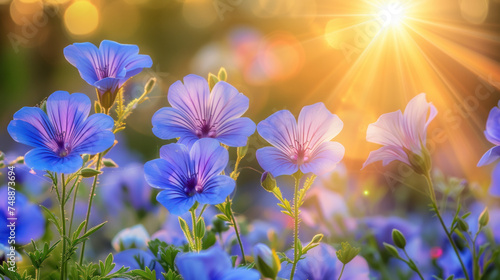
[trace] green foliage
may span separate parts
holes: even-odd
[[[117,278],[129,278],[127,272],[128,268],[123,267],[119,268],[116,272],[110,272],[115,268],[116,264],[113,261],[113,255],[110,253],[104,262],[101,261],[97,264],[90,263],[86,265],[79,265],[77,262],[74,268],[77,271],[73,271],[72,275],[78,275],[77,279],[82,280],[109,280]]]
[[[342,248],[336,252],[337,258],[345,265],[347,264],[358,255],[361,249],[362,248],[353,247],[347,242],[342,242],[341,245]]]
[[[85,233],[80,236],[81,233],[84,227],[86,222],[84,220],[79,226],[73,233],[71,237],[66,237],[65,241],[67,242],[68,248],[66,252],[66,254],[63,261],[65,262],[65,261],[69,260],[76,251],[77,250],[77,246],[85,241],[94,233],[102,227],[107,222],[104,222],[90,229]]]
[[[9,266],[5,261],[0,267],[0,277],[1,279],[20,280],[30,280],[34,279],[29,274],[28,276],[27,271],[25,271],[21,274],[17,273],[19,272],[9,270]]]
[[[60,240],[55,243],[51,246],[49,248],[49,243],[45,241],[43,248],[39,248],[37,247],[35,242],[33,240],[31,241],[34,251],[32,252],[28,252],[27,254],[30,259],[31,262],[35,269],[39,269],[44,261],[50,256],[50,254],[56,247],[59,244]]]

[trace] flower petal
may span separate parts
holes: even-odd
[[[283,152],[291,155],[291,148],[295,146],[297,138],[297,124],[295,118],[290,111],[286,110],[282,110],[273,114],[261,122],[257,125],[257,129],[260,135],[271,144]]]
[[[256,127],[255,123],[249,118],[238,118],[226,122],[218,129],[216,139],[226,145],[233,147],[238,147],[245,146],[247,143],[248,137],[252,135],[255,131]]]
[[[97,76],[97,72],[100,67],[99,60],[100,62],[100,56],[99,49],[94,45],[90,43],[86,42],[87,43],[75,43],[64,48],[64,55],[68,62],[69,62],[79,70],[80,75],[88,84],[93,85],[100,78]]]
[[[363,165],[362,169],[368,165],[374,162],[378,161],[382,161],[384,166],[395,160],[397,160],[410,165],[410,163],[407,155],[402,148],[395,146],[385,146],[371,152]]]
[[[219,175],[209,179],[204,185],[202,193],[198,194],[197,201],[202,204],[211,204],[213,205],[223,203],[226,197],[232,193],[235,187],[235,181],[228,176],[224,175]]]
[[[492,177],[490,186],[489,191],[488,191],[490,195],[498,197],[500,197],[500,163],[498,164],[497,164],[492,173],[491,177]]]
[[[407,105],[405,109],[404,116],[405,121],[403,122],[404,126],[404,130],[407,140],[411,143],[409,148],[411,148],[414,152],[414,149],[420,150],[421,142],[424,143],[426,142],[426,131],[427,127],[437,114],[437,110],[433,104],[427,101],[425,93],[421,93],[413,98]]]
[[[25,164],[29,167],[33,169],[40,170],[49,171],[67,174],[76,172],[80,168],[82,167],[83,161],[79,154],[74,153],[70,153],[67,157],[61,157],[57,156],[54,152],[45,148],[35,148],[27,153],[24,158]]]
[[[500,146],[500,108],[496,107],[494,107],[490,112],[487,120],[486,127],[485,135],[488,140],[489,141],[494,144],[498,146]]]
[[[78,129],[72,140],[73,151],[82,154],[96,154],[104,151],[113,145],[115,137],[111,130],[114,125],[114,120],[110,116],[99,113],[90,116]]]
[[[164,160],[170,164],[168,168],[168,173],[174,173],[176,182],[180,185],[182,185],[183,181],[180,177],[185,177],[193,172],[194,172],[194,165],[190,157],[188,148],[184,145],[175,143],[165,145],[160,148],[160,158]]]
[[[220,144],[217,140],[209,138],[202,138],[193,144],[190,152],[190,156],[194,163],[194,169],[198,175],[199,181],[203,186],[209,179],[218,174],[226,167],[229,159],[228,151],[220,145]]]
[[[489,150],[483,155],[478,164],[478,167],[490,164],[492,163],[500,158],[500,146],[495,146],[497,147],[494,147]]]
[[[186,116],[178,110],[174,108],[169,107],[165,107],[160,109],[154,114],[152,118],[153,132],[158,138],[167,140],[176,138],[180,137],[191,136],[195,136],[194,131],[195,129],[189,117]]]
[[[292,175],[298,170],[298,166],[292,162],[290,158],[280,150],[274,147],[265,147],[260,149],[256,153],[256,157],[259,163],[264,170],[268,171],[275,177],[282,175]]]
[[[34,107],[24,107],[14,114],[14,119],[9,124],[7,129],[12,138],[17,142],[35,147],[44,147],[51,148],[54,144],[53,128],[47,116],[40,108]]]
[[[345,149],[340,143],[336,142],[324,142],[318,146],[318,147],[311,156],[311,160],[299,167],[303,173],[307,173],[311,172],[316,175],[320,176],[329,172],[333,170],[336,166],[342,159],[345,153]]]
[[[396,146],[403,147],[405,142],[404,139],[404,131],[402,131],[403,117],[403,113],[399,110],[394,112],[384,114],[380,116],[378,120],[374,123],[368,125],[366,139],[369,143],[370,142],[383,145],[391,145]]]
[[[57,134],[63,134],[64,142],[70,143],[72,138],[79,132],[75,129],[81,126],[80,125],[84,123],[88,116],[91,108],[91,104],[90,100],[86,95],[79,93],[70,94],[64,91],[56,91],[48,97],[46,104],[47,114]]]
[[[179,191],[183,191],[185,183],[186,174],[180,169],[184,166],[182,164],[174,165],[167,161],[163,159],[155,159],[145,163],[144,168],[144,172],[145,178],[148,184],[154,188],[163,189],[175,189]]]
[[[170,86],[168,94],[168,100],[172,107],[178,109],[180,113],[189,118],[190,122],[194,124],[203,120],[206,116],[206,108],[210,93],[207,81],[203,78],[199,76],[190,74],[184,77],[184,85],[180,80]]]
[[[223,125],[226,121],[239,117],[245,113],[249,106],[249,99],[230,84],[223,81],[219,81],[221,82],[216,83],[212,90],[210,97],[209,113],[211,117],[211,123],[218,125]]]
[[[196,252],[179,254],[175,260],[175,264],[184,280],[204,280],[221,279],[223,275],[232,269],[231,262],[228,255],[219,246],[215,246],[207,250],[196,253]]]
[[[189,196],[183,191],[176,188],[169,188],[171,189],[166,189],[160,192],[157,196],[157,201],[167,208],[170,213],[176,215],[181,215],[187,212],[194,204],[195,200],[195,196]]]
[[[243,267],[239,267],[226,272],[224,275],[221,279],[224,280],[256,280],[260,279],[260,274],[254,269],[248,269]]]
[[[139,50],[138,46],[136,45],[121,44],[113,41],[107,40],[103,40],[100,45],[99,49],[101,56],[101,66],[106,69],[106,76],[100,78],[110,77],[115,78],[124,79],[127,71],[125,66],[130,57],[132,57],[138,54]]]
[[[298,139],[301,144],[313,150],[325,141],[329,141],[335,137],[343,129],[343,123],[338,116],[333,114],[325,107],[324,103],[320,102],[315,104],[303,107],[298,118]]]
[[[114,94],[117,92],[122,83],[120,78],[107,77],[97,81],[92,85],[95,86],[98,90],[101,95],[108,91]]]

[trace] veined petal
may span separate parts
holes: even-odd
[[[400,147],[396,146],[385,146],[371,152],[363,165],[362,169],[368,165],[374,162],[378,161],[382,161],[384,166],[395,160],[400,161],[409,165],[411,165],[408,158],[407,154]]]
[[[178,179],[186,176],[180,170],[176,170],[176,166],[174,166],[166,160],[159,158],[161,159],[156,159],[146,162],[144,166],[144,175],[147,182],[150,186],[159,189],[172,189],[176,188],[183,191],[184,179]]]
[[[301,171],[305,174],[311,172],[316,175],[320,176],[333,170],[336,166],[342,159],[345,153],[345,149],[340,143],[336,142],[324,142],[318,146],[318,147],[311,156],[311,159],[307,162],[300,166]]]
[[[229,159],[228,151],[220,145],[220,144],[217,140],[209,138],[202,138],[193,144],[190,152],[190,156],[194,163],[194,169],[198,175],[199,181],[203,185],[208,182],[209,179],[218,174],[226,167]]]
[[[191,123],[195,124],[200,122],[206,118],[206,109],[210,94],[208,84],[206,80],[199,76],[190,74],[184,77],[184,85],[180,80],[170,86],[168,94],[168,100],[172,107],[178,109],[184,116],[189,117]]]
[[[414,149],[420,150],[420,142],[425,143],[426,139],[426,131],[427,127],[437,114],[437,110],[433,104],[427,101],[425,93],[421,93],[413,98],[407,105],[405,109],[403,126],[407,141],[411,143],[410,148],[415,151]]]
[[[160,158],[164,160],[170,164],[173,169],[179,169],[179,175],[184,176],[184,177],[194,172],[194,165],[190,157],[188,148],[184,145],[175,143],[165,145],[160,148]],[[184,181],[179,179],[179,183]]]
[[[257,129],[260,135],[271,144],[282,151],[286,153],[291,154],[291,149],[296,145],[297,137],[297,124],[295,118],[290,111],[286,110],[282,110],[273,114],[261,122],[257,125]]]
[[[128,80],[129,78],[138,74],[144,69],[142,68],[148,68],[152,67],[153,62],[150,56],[148,55],[139,54],[129,57],[129,58],[125,64],[125,68],[127,72],[123,80],[124,81]]]
[[[104,151],[113,145],[115,137],[111,130],[114,125],[114,120],[110,116],[99,113],[92,115],[79,127],[72,139],[73,152],[76,152],[80,154],[96,154]]]
[[[68,62],[69,62],[78,69],[81,76],[88,84],[92,85],[100,79],[97,75],[100,68],[100,58],[99,49],[94,45],[90,43],[86,42],[87,43],[75,43],[64,48],[64,55]]]
[[[496,146],[487,151],[480,160],[478,164],[478,167],[490,164],[499,159],[500,157],[500,146]]]
[[[31,168],[36,170],[40,170],[49,171],[67,174],[76,172],[80,168],[82,167],[83,161],[79,154],[74,153],[70,153],[67,157],[61,157],[57,156],[54,152],[45,148],[35,148],[27,153],[24,158],[26,165]]]
[[[486,127],[485,135],[488,140],[489,141],[494,144],[498,146],[500,146],[500,108],[496,107],[494,107],[490,112],[487,120]]]
[[[239,92],[236,88],[229,84],[223,81],[219,81],[214,87],[210,95],[209,115],[211,116],[211,123],[217,125],[222,125],[227,121],[239,117],[245,113],[249,106],[249,100],[246,96]]]
[[[226,122],[218,129],[216,139],[222,143],[231,147],[238,147],[245,146],[247,143],[248,137],[252,135],[255,131],[256,127],[255,123],[249,118],[237,118]]]
[[[404,131],[402,131],[403,117],[403,113],[399,110],[394,112],[384,114],[380,116],[378,120],[374,123],[370,124],[367,129],[367,133],[366,140],[373,143],[384,145],[391,145],[395,146],[404,147],[405,141]]]
[[[69,143],[79,133],[76,130],[80,125],[84,123],[88,116],[91,108],[91,104],[90,100],[86,95],[79,93],[70,94],[64,91],[56,91],[48,97],[46,104],[47,114],[54,128],[56,133],[63,137],[65,143]]]
[[[194,131],[195,129],[189,117],[186,116],[178,110],[174,108],[169,107],[165,107],[160,109],[153,115],[152,120],[153,128],[153,132],[158,138],[163,139],[171,139],[188,135],[192,135],[195,136]]]
[[[303,107],[299,115],[298,122],[298,130],[299,142],[306,147],[314,150],[317,146],[326,141],[329,141],[335,137],[343,128],[343,123],[338,116],[333,114],[325,107],[324,103],[320,102],[315,104]]]
[[[99,50],[101,54],[101,66],[105,66],[108,74],[104,77],[120,78],[121,79],[125,78],[127,72],[126,67],[128,60],[132,57],[138,54],[139,50],[138,45],[121,44],[113,41],[107,40],[103,40],[99,46]]]
[[[213,204],[211,205],[219,204],[225,201],[226,197],[232,193],[235,187],[235,181],[228,176],[224,175],[218,175],[209,179],[203,186],[203,192],[197,195],[197,201],[202,204]]]
[[[118,88],[122,85],[121,80],[120,78],[108,77],[101,79],[93,84],[99,91],[99,92],[102,96],[103,93],[108,91],[114,94],[114,93],[118,91]]]
[[[39,108],[35,107],[24,107],[14,114],[14,119],[9,124],[7,129],[12,138],[17,142],[35,147],[45,147],[50,148],[54,146],[53,140],[54,134],[52,125],[46,114]]]
[[[189,196],[183,191],[176,188],[168,188],[160,192],[157,196],[157,201],[167,208],[170,213],[176,215],[181,215],[187,212],[194,204],[195,200],[195,196]]]
[[[282,175],[291,175],[295,173],[298,169],[298,165],[293,163],[289,157],[280,150],[274,147],[266,147],[259,149],[256,153],[256,157],[260,165],[264,170],[268,171],[275,177]]]
[[[500,197],[500,163],[498,164],[497,164],[492,173],[491,177],[491,182],[490,187],[488,193],[493,196]]]

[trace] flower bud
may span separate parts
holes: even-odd
[[[422,154],[417,154],[409,150],[406,150],[406,151],[410,164],[412,168],[416,173],[424,175],[428,173],[431,168],[431,159],[430,154],[427,149],[423,146],[422,147]]]
[[[243,158],[247,153],[248,149],[248,142],[247,145],[246,145],[242,147],[238,147],[237,150],[237,155],[239,158]]]
[[[150,240],[149,234],[143,225],[139,224],[132,227],[124,229],[117,233],[117,234],[112,240],[112,245],[115,250],[119,252],[125,250],[135,248],[142,249],[146,249]]]
[[[457,221],[457,226],[459,230],[463,232],[467,232],[469,228],[469,225],[461,218],[460,217]]]
[[[261,184],[263,188],[269,192],[271,192],[276,188],[277,184],[275,179],[270,172],[266,171],[262,174],[261,180]]]
[[[487,225],[489,221],[489,213],[487,207],[486,207],[480,215],[479,220],[479,224],[481,228]]]
[[[405,248],[406,244],[406,240],[404,236],[399,230],[395,229],[393,229],[392,234],[392,238],[394,243],[398,248],[403,249]]]
[[[281,265],[278,257],[275,251],[270,249],[267,245],[261,243],[257,243],[253,248],[254,258],[255,264],[264,279],[265,278],[276,279],[277,275],[281,268]]]

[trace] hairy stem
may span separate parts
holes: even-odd
[[[86,215],[84,230],[84,234],[87,233],[91,209],[94,195],[95,195],[95,190],[98,180],[98,176],[97,174],[94,178],[93,184],[91,190],[89,198],[88,207]],[[82,248],[81,250],[79,264],[82,265],[83,261],[86,242],[87,241],[83,241]],[[100,171],[100,167],[102,158],[102,153],[99,153],[98,158],[96,165],[96,170]]]
[[[72,206],[71,215],[70,217],[69,228],[68,232],[71,233],[73,221],[75,208],[77,197],[78,189],[80,184],[80,180],[79,175],[75,180],[76,187],[75,187],[73,199]]]
[[[444,222],[441,215],[437,204],[432,181],[431,178],[430,173],[428,173],[423,176],[426,178],[428,184],[430,196],[432,203],[433,208],[438,218],[443,229],[444,230],[449,241],[452,246],[459,261],[464,274],[466,279],[469,280],[469,275],[460,255],[458,250],[447,227]]]
[[[300,182],[301,176],[294,176],[295,178],[294,199],[294,204],[293,208],[294,212],[294,255],[293,264],[290,277],[290,280],[293,280],[294,275],[296,267],[298,260],[300,257],[298,254],[298,245],[299,239],[298,241],[299,227],[299,216],[298,197],[298,193]]]
[[[235,230],[236,235],[240,248],[242,255],[242,261],[245,266],[246,264],[246,259],[243,246],[241,240],[240,234],[238,228],[237,222],[234,216],[231,205],[231,201],[228,196],[227,201],[227,203],[230,203],[230,208],[229,206],[230,211],[230,215],[234,230]]]
[[[66,225],[65,216],[66,186],[65,178],[64,174],[61,174],[62,198],[60,201],[61,220],[62,226],[62,231],[61,240],[62,244],[61,261],[61,269],[60,278],[61,280],[65,279],[66,263],[65,259],[66,257]]]

